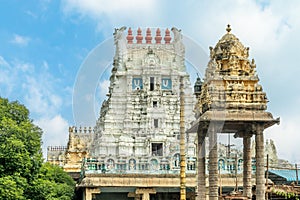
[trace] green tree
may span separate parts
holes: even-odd
[[[45,163],[41,168],[38,178],[34,180],[30,190],[30,196],[34,197],[34,199],[39,200],[49,200],[47,199],[55,200],[53,199],[67,200],[71,199],[73,197],[75,184],[72,178],[58,166],[55,166],[48,163]]]
[[[67,200],[72,198],[74,194],[74,191],[75,183],[71,177],[58,166],[52,165],[48,163],[46,163],[41,167],[40,172],[38,178],[34,180],[30,190],[30,196],[34,196],[36,200],[37,199],[41,200],[52,199],[63,199]]]
[[[24,192],[23,188],[25,184],[26,186],[26,180],[20,177],[16,176],[5,176],[0,178],[0,199],[11,200],[16,200],[14,199],[21,200],[26,199],[24,196]]]
[[[42,130],[33,123],[29,116],[29,112],[27,108],[17,102],[10,102],[6,99],[0,97],[0,199],[12,199],[21,200],[25,199],[38,200],[46,200],[63,199],[68,200],[72,199],[75,185],[74,182],[70,176],[60,168],[43,162],[41,147],[41,142]]]
[[[0,176],[11,175],[15,173],[20,173],[21,176],[29,180],[33,179],[37,174],[42,162],[41,139],[42,133],[41,129],[33,124],[29,117],[29,111],[25,107],[17,102],[10,102],[6,99],[0,98],[0,172]]]

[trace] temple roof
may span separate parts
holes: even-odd
[[[233,123],[239,122],[252,123],[264,123],[266,128],[274,124],[279,122],[279,119],[273,119],[272,113],[266,112],[268,100],[262,86],[259,83],[259,79],[255,69],[256,69],[255,59],[249,60],[249,48],[244,46],[235,35],[231,33],[231,27],[228,25],[225,33],[218,42],[215,47],[210,47],[210,60],[207,67],[203,83],[196,107],[196,116],[198,119],[198,123],[210,123],[210,121],[221,121]]]
[[[211,53],[211,57],[212,59],[216,59],[218,60],[222,58],[217,56],[220,56],[218,55],[225,56],[234,55],[240,58],[248,59],[249,53],[248,55],[249,47],[245,47],[234,34],[231,33],[231,30],[230,25],[228,25],[226,31],[227,31],[225,35],[220,39],[214,48],[210,47]]]

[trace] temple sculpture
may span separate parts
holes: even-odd
[[[256,65],[254,59],[249,60],[249,48],[244,46],[235,35],[231,33],[231,28],[228,24],[227,32],[219,41],[215,47],[210,47],[210,60],[207,67],[203,83],[201,83],[201,90],[197,91],[196,115],[198,119],[194,126],[198,129],[198,199],[202,200],[206,199],[206,192],[205,173],[206,169],[205,160],[205,150],[208,150],[209,157],[208,172],[208,182],[209,186],[208,195],[210,200],[217,200],[219,197],[218,190],[219,186],[218,163],[218,147],[217,134],[228,133],[232,133],[236,137],[243,138],[243,196],[250,199],[252,198],[252,184],[251,180],[252,172],[251,145],[251,137],[254,136],[256,145],[255,149],[256,171],[256,190],[255,194],[257,199],[261,200],[265,198],[264,137],[263,130],[279,122],[279,119],[274,119],[271,113],[266,111],[268,99],[262,87],[259,83],[259,79],[256,70]],[[205,149],[206,136],[208,138],[209,148]]]

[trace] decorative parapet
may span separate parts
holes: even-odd
[[[152,44],[153,38],[154,38],[155,45],[156,44],[161,44],[162,37],[163,39],[164,37],[164,44],[170,44],[172,39],[171,35],[170,37],[170,32],[168,28],[165,31],[165,36],[163,37],[161,35],[161,30],[158,28],[157,27],[155,37],[152,37],[152,32],[150,28],[147,28],[146,30],[146,34],[144,37],[142,34],[142,29],[140,28],[138,28],[136,36],[133,35],[131,27],[128,30],[126,38],[127,42],[127,44],[132,44],[134,43],[133,41],[135,37],[135,43],[137,44],[143,44],[143,40],[145,37],[145,44]]]
[[[74,126],[73,127],[69,127],[69,139],[67,148],[67,152],[70,151],[76,150],[78,152],[86,151],[86,149],[90,144],[92,140],[94,132],[95,132],[93,128],[92,130],[92,127],[82,127],[80,126],[79,128]]]
[[[48,153],[50,151],[66,151],[67,147],[68,146],[48,146],[47,149]]]
[[[100,158],[86,157],[83,162],[84,164],[82,168],[82,173],[89,174],[98,174],[102,173],[107,174],[179,174],[180,170],[179,161],[174,161],[176,160],[170,158],[148,157],[143,157],[143,159],[135,158],[131,157],[131,158],[120,157]],[[196,157],[189,157],[186,165],[186,169],[187,169],[186,173],[191,174],[196,174]]]
[[[112,82],[117,71],[125,71],[132,65],[136,66],[143,62],[145,58],[143,57],[151,57],[151,60],[158,60],[161,62],[156,64],[166,65],[170,65],[171,62],[176,62],[176,65],[184,69],[184,56],[185,50],[183,42],[183,37],[180,29],[174,27],[169,30],[168,28],[163,31],[159,28],[155,29],[147,28],[145,31],[140,28],[137,29],[136,34],[133,34],[133,31],[130,27],[127,32],[127,36],[124,35],[126,28],[125,26],[115,29],[114,36],[115,52],[112,73],[110,80]],[[171,38],[170,31],[173,35]],[[160,34],[164,31],[164,35]],[[163,57],[165,59],[158,59]],[[143,31],[145,32],[143,35]]]

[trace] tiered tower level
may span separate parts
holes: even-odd
[[[250,60],[248,59],[249,55],[249,47],[245,47],[234,34],[230,33],[231,29],[229,26],[226,33],[219,41],[215,47],[210,47],[210,60],[207,67],[205,75],[204,84],[203,84],[200,98],[198,102],[197,117],[209,110],[224,110],[232,112],[238,112],[242,115],[242,111],[261,111],[266,110],[267,106],[267,99],[266,94],[259,83],[259,79],[256,70],[256,65],[254,59]],[[261,112],[261,113],[265,114],[267,113]]]
[[[110,78],[110,83],[108,97],[103,103],[100,111],[100,115],[95,127],[95,134],[89,155],[93,160],[86,163],[90,169],[105,170],[106,173],[116,173],[121,171],[125,173],[160,173],[173,171],[175,173],[179,172],[180,167],[179,162],[180,103],[179,98],[180,93],[179,89],[181,76],[183,79],[184,89],[185,127],[189,128],[191,123],[194,119],[193,107],[194,105],[194,97],[190,82],[190,78],[186,70],[184,56],[185,51],[180,30],[172,28],[173,38],[168,28],[162,35],[160,29],[153,30],[155,33],[152,37],[151,28],[146,29],[146,34],[142,35],[142,31],[139,27],[135,36],[131,28],[128,29],[126,37],[124,33],[126,28],[123,27],[115,30],[114,36],[116,48],[113,65]],[[195,172],[195,165],[196,149],[195,140],[196,134],[190,133],[187,138],[187,146],[186,148],[188,169]]]

